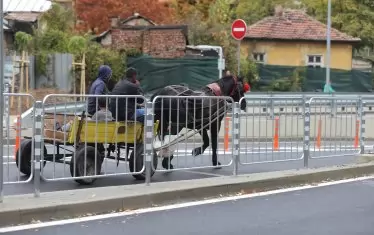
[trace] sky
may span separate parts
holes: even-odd
[[[13,11],[21,12],[25,11],[28,12],[32,11],[41,12],[45,11],[49,9],[52,3],[48,0],[3,0],[3,4],[4,12],[15,12]]]

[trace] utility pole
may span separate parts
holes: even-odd
[[[1,27],[0,32],[0,93],[1,91],[0,100],[0,125],[2,132],[0,136],[0,189],[0,202],[4,201],[3,200],[3,181],[4,183],[3,174],[3,142],[4,144],[3,130],[4,126],[3,126],[4,104],[4,99],[3,95],[4,91],[4,58],[5,60],[4,51],[4,21],[3,16],[4,16],[3,12],[4,10],[3,3],[4,5],[3,0],[0,0],[0,23]]]
[[[330,81],[330,72],[331,54],[331,0],[328,0],[328,8],[327,25],[327,44],[326,61],[326,83],[327,85]]]

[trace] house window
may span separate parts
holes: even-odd
[[[323,63],[322,60],[322,56],[320,55],[308,55],[307,58],[307,65],[308,67],[321,68]]]
[[[263,53],[253,53],[253,59],[258,63],[265,63],[265,54]]]

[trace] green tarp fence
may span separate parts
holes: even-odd
[[[208,57],[194,58],[182,58],[174,59],[155,58],[145,55],[138,57],[130,57],[127,61],[127,66],[136,68],[139,74],[138,76],[142,87],[146,93],[151,94],[160,89],[168,85],[173,85],[186,84],[192,89],[198,89],[218,79],[217,58]],[[286,66],[266,65],[258,64],[258,71],[260,79],[256,85],[257,90],[267,91],[271,91],[271,84],[277,81],[283,81],[292,78],[296,70],[302,78],[300,87],[301,91],[308,92],[312,92],[318,90],[322,90],[325,84],[326,72],[326,68],[315,68]],[[355,70],[348,71],[344,70],[331,69],[331,82],[333,89],[337,92],[371,92],[373,86],[372,82],[373,78],[372,73]]]
[[[296,67],[286,66],[264,65],[259,65],[258,70],[260,79],[258,83],[259,90],[266,90],[270,86],[272,82],[286,78],[291,79],[295,70],[300,70],[300,77],[303,77],[301,88],[303,92],[312,92],[318,90],[323,90],[326,78],[326,68],[320,68]],[[346,70],[331,69],[330,72],[331,85],[336,92],[371,92],[373,85],[373,77],[372,73],[355,70],[348,71]]]
[[[210,58],[206,57],[200,58],[185,58],[171,59],[155,58],[147,56],[143,56],[139,57],[130,57],[127,61],[127,67],[132,67],[138,70],[138,77],[141,83],[141,86],[146,93],[153,93],[162,88],[168,85],[175,85],[186,84],[192,89],[199,89],[208,84],[218,79],[218,62],[217,58]]]

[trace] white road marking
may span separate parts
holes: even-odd
[[[277,153],[288,153],[293,152],[297,153],[298,152],[302,153],[303,151],[303,147],[280,147],[277,151],[270,147],[254,147],[250,147],[246,149],[242,148],[246,146],[241,147],[240,153],[245,154],[256,154]],[[336,152],[355,151],[359,151],[359,148],[349,147],[340,147],[342,148],[336,147],[331,147],[325,146],[327,147],[321,147],[320,149],[314,148],[310,148],[310,151],[315,152]],[[179,151],[178,149],[174,151],[176,152],[174,153],[182,155],[183,154],[191,155],[192,149],[190,150],[184,150],[180,149]],[[230,150],[226,151],[225,151],[221,149],[217,150],[217,154],[232,154],[231,148],[228,149]],[[207,155],[211,154],[212,150],[210,149],[206,149],[203,155]]]
[[[14,156],[3,156],[3,165],[15,164],[15,161]]]
[[[3,156],[4,159],[14,159],[14,156],[10,156],[12,155],[8,156]]]
[[[170,205],[139,209],[131,211],[121,212],[108,214],[98,215],[86,217],[55,221],[24,225],[9,227],[0,228],[0,233],[12,232],[25,230],[36,229],[54,226],[58,226],[77,223],[108,219],[112,218],[135,215],[156,212],[190,207],[211,204],[252,198],[271,195],[303,190],[335,185],[354,182],[374,179],[374,175],[362,177],[347,179],[336,181],[322,183],[314,185],[308,185],[290,188],[281,189],[269,191],[250,194],[233,196],[217,198],[199,201],[186,202],[184,203]]]

